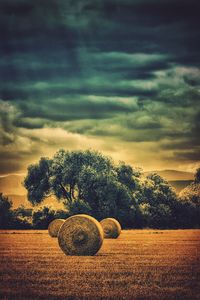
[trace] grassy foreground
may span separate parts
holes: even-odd
[[[189,299],[193,300],[200,299],[200,230],[125,230],[117,240],[104,240],[103,246],[97,255],[93,257],[72,257],[64,255],[57,244],[57,239],[50,238],[46,231],[0,231],[0,286],[0,299],[125,299],[171,299]]]

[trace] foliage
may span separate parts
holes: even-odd
[[[32,218],[25,217],[21,217],[14,214],[13,217],[12,222],[11,229],[32,229]]]
[[[69,213],[70,215],[83,214],[91,215],[92,214],[91,211],[91,207],[86,203],[82,200],[78,200],[80,199],[76,200],[71,204],[69,206]]]
[[[31,222],[26,217],[24,218],[25,214],[24,216],[20,215],[20,207],[17,212],[17,210],[12,210],[12,201],[7,198],[9,197],[4,196],[1,192],[0,195],[0,228],[3,229],[27,229],[31,228]]]
[[[156,173],[152,173],[147,176],[144,180],[140,182],[139,188],[140,192],[138,197],[139,212],[138,216],[139,222],[142,227],[165,228],[173,228],[176,224],[176,219],[175,210],[177,202],[177,198],[175,193],[169,183]]]
[[[50,222],[54,220],[54,219],[61,218],[65,219],[70,216],[69,215],[68,213],[61,210],[57,211],[57,212],[53,209],[47,206],[44,206],[38,210],[33,212],[32,220],[33,228],[38,229],[47,229]]]
[[[14,210],[15,215],[19,217],[26,218],[24,217],[30,218],[32,217],[33,209],[31,208],[27,208],[23,205],[20,205],[19,207]]]
[[[110,158],[103,156],[101,153],[93,151],[73,151],[71,152],[60,150],[55,155],[52,160],[45,158],[41,158],[38,164],[32,165],[28,168],[28,173],[25,179],[24,184],[28,191],[28,200],[34,205],[42,202],[44,198],[51,194],[55,195],[57,199],[63,201],[66,207],[71,213],[80,212],[84,212],[90,214],[99,219],[112,216],[117,218],[120,211],[124,209],[128,210],[133,204],[132,192],[136,185],[138,173],[133,171],[131,167],[122,163],[116,167]]]
[[[199,228],[200,226],[200,169],[197,169],[195,175],[194,182],[193,182],[179,193],[179,212],[180,210],[179,216],[180,214],[183,216],[181,225],[185,228]]]
[[[194,182],[182,191],[178,197],[168,182],[155,173],[149,174],[146,178],[142,172],[123,163],[115,165],[111,159],[102,155],[98,152],[90,151],[77,151],[67,152],[60,149],[51,160],[47,158],[41,158],[38,164],[29,166],[27,175],[25,179],[24,184],[28,191],[28,199],[34,205],[41,203],[45,198],[51,194],[56,195],[58,201],[63,201],[66,209],[57,211],[47,206],[37,209],[27,209],[23,205],[12,211],[12,202],[6,197],[0,194],[0,228],[26,228],[47,229],[48,225],[53,219],[60,218],[64,219],[72,215],[82,213],[91,215],[100,220],[107,217],[114,217],[120,222],[123,228],[142,228],[146,227],[157,228],[196,228],[200,227],[200,186],[199,179],[200,169],[197,170]]]
[[[4,196],[1,192],[0,194],[0,228],[2,229],[6,229],[11,227],[12,217],[12,213],[11,209],[12,205],[12,201],[7,198],[9,197]]]
[[[49,179],[50,173],[50,169],[49,171],[51,161],[45,158],[41,158],[38,164],[28,166],[28,175],[25,179],[24,182],[24,186],[27,188],[28,192],[28,197],[29,201],[33,204],[37,204],[41,202],[44,198],[48,196],[48,193],[50,189]]]

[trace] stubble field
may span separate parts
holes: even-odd
[[[0,231],[0,299],[119,299],[152,299],[156,300],[169,299],[189,299],[193,300],[200,299],[200,230],[124,230],[119,238],[115,240],[104,240],[103,246],[96,256],[90,257],[80,257],[66,256],[60,249],[55,238],[50,238],[46,231]]]

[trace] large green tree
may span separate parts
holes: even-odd
[[[59,200],[63,201],[67,208],[71,211],[81,211],[89,213],[99,219],[110,216],[117,217],[123,216],[123,211],[127,211],[134,218],[135,206],[134,199],[132,195],[136,185],[139,175],[130,166],[126,166],[123,162],[119,165],[115,166],[111,159],[98,152],[92,151],[70,151],[59,150],[52,159],[43,158],[36,164],[29,166],[27,175],[24,181],[24,184],[28,192],[28,199],[33,205],[41,203],[47,197],[53,193]]]
[[[63,201],[69,215],[80,213],[87,213],[99,219],[107,217],[114,217],[118,219],[124,227],[142,227],[169,228],[187,226],[186,211],[183,207],[169,183],[156,173],[150,174],[147,177],[139,171],[124,163],[114,164],[112,160],[98,152],[92,151],[67,151],[61,150],[56,153],[52,159],[47,158],[43,158],[36,164],[29,166],[27,175],[24,181],[24,184],[28,191],[28,199],[34,205],[40,204],[46,197],[53,194],[57,197],[58,201]],[[37,213],[35,220],[40,216]],[[41,216],[45,215],[43,211]],[[42,218],[46,220],[46,217]]]

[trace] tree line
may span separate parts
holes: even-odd
[[[99,220],[108,217],[113,217],[119,220],[123,228],[200,228],[200,198],[198,194],[193,195],[189,194],[178,197],[169,183],[156,173],[152,173],[147,176],[140,170],[122,162],[115,164],[112,159],[94,151],[70,151],[59,150],[52,159],[43,157],[35,164],[29,166],[26,178],[24,180],[24,185],[27,190],[28,199],[35,209],[27,209],[22,206],[17,209],[13,210],[11,201],[0,193],[0,228],[27,228],[46,229],[50,221],[56,218],[65,218],[78,213],[85,213],[91,215]],[[57,200],[63,202],[65,209],[56,211],[48,207],[37,209],[37,205],[42,203],[44,199],[52,195],[56,196]],[[200,183],[200,169],[198,169],[195,175],[195,179],[193,185],[197,191]]]

